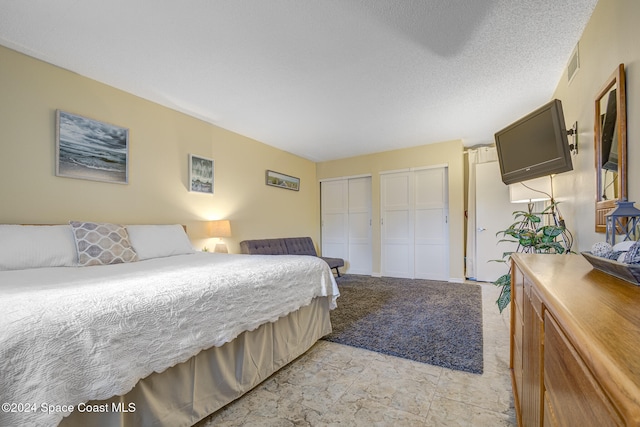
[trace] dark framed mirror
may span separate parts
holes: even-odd
[[[626,101],[625,74],[624,64],[620,64],[613,73],[596,96],[595,101],[594,135],[595,153],[596,185],[595,232],[606,233],[606,214],[612,209],[616,207],[616,201],[627,198],[627,160],[626,156],[627,140]]]

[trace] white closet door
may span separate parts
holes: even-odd
[[[349,250],[348,257],[348,272],[355,274],[363,274],[370,275],[372,272],[372,247],[371,224],[371,177],[364,177],[360,178],[353,178],[348,180],[348,246]]]
[[[413,174],[409,171],[389,174],[384,174],[380,176],[381,194],[381,250],[382,254],[381,265],[381,272],[382,276],[409,278],[414,278],[414,235],[413,225],[414,221],[413,202]]]
[[[415,245],[415,278],[439,280],[449,280],[448,215],[447,168],[435,168],[431,169],[415,170],[414,175]]]
[[[321,221],[322,255],[328,257],[335,257],[348,260],[348,182],[345,180],[338,180],[336,181],[321,182]]]

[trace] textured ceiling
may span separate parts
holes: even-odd
[[[560,79],[566,77],[565,67],[598,0],[173,0],[0,0],[0,44],[314,161],[322,161],[461,138],[466,146],[492,142],[494,132],[548,101]]]

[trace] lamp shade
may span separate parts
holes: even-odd
[[[522,182],[520,182],[508,185],[509,189],[510,203],[526,203],[550,200],[552,192],[552,179],[548,176],[542,177]]]
[[[231,237],[230,220],[215,220],[209,222],[209,236],[218,238],[225,237]]]

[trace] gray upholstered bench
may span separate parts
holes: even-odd
[[[296,237],[294,238],[280,238],[252,240],[245,240],[240,243],[241,253],[246,254],[281,255],[303,255],[318,256],[311,237]],[[339,267],[344,267],[344,260],[339,258],[325,257],[319,257],[329,264],[330,269],[334,269],[339,277],[340,275]]]

